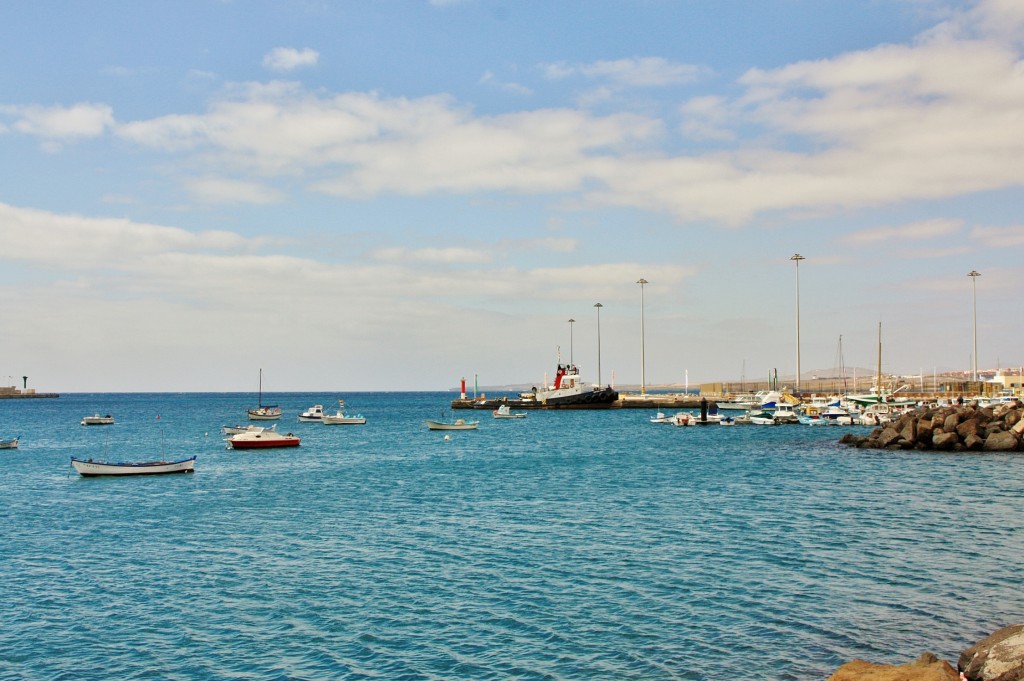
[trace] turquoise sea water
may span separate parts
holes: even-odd
[[[848,659],[904,663],[927,649],[953,662],[961,650],[1002,625],[1024,621],[1019,565],[1024,551],[1024,456],[865,451],[836,444],[844,429],[795,426],[678,428],[647,423],[654,410],[531,412],[525,420],[495,420],[482,411],[480,430],[452,433],[449,442],[422,423],[448,407],[451,393],[265,394],[285,410],[277,429],[302,435],[302,447],[258,452],[225,450],[219,427],[242,422],[253,396],[233,394],[75,394],[47,400],[0,400],[0,437],[22,434],[21,449],[0,452],[0,679],[823,679]],[[69,456],[139,460],[199,455],[194,475],[84,479],[70,470]],[[296,414],[318,402],[333,412],[337,397],[369,419],[365,427],[297,423]],[[116,416],[114,426],[82,427],[80,418],[97,412]]]

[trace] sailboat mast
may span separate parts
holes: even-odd
[[[882,401],[882,388],[881,377],[882,355],[881,326],[881,322],[879,322],[878,329],[878,353],[876,383],[876,385],[878,392],[879,401]]]

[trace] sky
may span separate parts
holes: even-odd
[[[256,390],[262,368],[264,391],[444,390],[459,385],[536,384],[553,377],[558,358],[578,364],[586,382],[651,385],[762,379],[846,367],[876,367],[880,327],[884,372],[911,374],[1024,366],[1020,295],[1024,288],[1024,4],[1016,0],[570,0],[375,0],[189,0],[161,3],[3,3],[0,17],[0,383],[58,392]]]

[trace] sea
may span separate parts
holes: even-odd
[[[284,409],[277,429],[303,438],[298,449],[227,450],[220,427],[244,423],[253,394],[65,394],[56,399],[0,400],[0,439],[21,435],[19,450],[0,450],[0,680],[179,679],[298,679],[495,680],[823,679],[853,658],[900,665],[928,650],[954,664],[960,652],[1001,626],[1024,622],[1020,566],[1024,548],[1024,455],[860,450],[837,443],[844,432],[868,433],[866,428],[786,426],[680,427],[649,423],[656,410],[530,411],[525,419],[494,420],[488,411],[448,412],[453,393],[265,393],[262,400]],[[194,474],[83,479],[69,467],[71,457],[113,461],[166,460],[198,456]],[[362,427],[299,423],[296,415],[316,403],[333,413],[338,399],[368,419]],[[424,418],[480,418],[477,431],[428,431]],[[80,426],[83,416],[114,415],[114,426]]]

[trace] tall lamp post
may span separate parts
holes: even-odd
[[[800,341],[800,298],[799,275],[799,262],[806,258],[797,253],[791,256],[790,260],[795,262],[796,276],[796,388],[799,396],[801,393],[801,364]]]
[[[635,282],[641,285],[641,290],[641,395],[645,395],[645,335],[644,312],[644,286],[649,283],[646,279],[642,278]]]
[[[598,343],[597,364],[597,374],[598,378],[597,383],[598,386],[602,385],[601,380],[601,345],[600,322],[600,311],[603,306],[600,302],[594,304],[594,306],[597,310],[597,339]]]
[[[978,382],[977,335],[977,316],[976,293],[976,278],[982,275],[975,270],[973,270],[966,275],[972,278],[973,300],[973,373],[973,381]]]
[[[570,365],[574,365],[573,354],[573,326],[576,320],[571,317],[568,321],[570,328]]]

